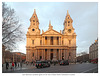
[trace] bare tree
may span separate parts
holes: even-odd
[[[11,50],[11,51],[15,49],[16,47],[17,42],[22,41],[23,40],[25,36],[24,37],[24,32],[23,32],[21,23],[20,23],[18,18],[15,13],[14,9],[11,8],[6,5],[8,4],[2,3],[2,43],[6,48],[7,50]]]

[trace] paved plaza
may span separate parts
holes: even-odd
[[[73,64],[62,66],[58,65],[58,64],[54,66],[53,64],[49,67],[45,68],[41,68],[37,69],[35,66],[28,64],[30,65],[23,64],[22,68],[20,67],[15,68],[13,72],[10,68],[8,70],[4,69],[6,67],[1,68],[3,69],[3,73],[98,73],[98,64],[86,63],[81,63],[83,64],[77,63],[75,64],[71,63]]]

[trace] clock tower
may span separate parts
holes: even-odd
[[[73,21],[69,14],[68,10],[67,9],[67,14],[64,21],[63,26],[64,24],[63,35],[63,44],[69,47],[71,49],[67,49],[67,55],[68,59],[70,62],[74,60],[75,62],[75,59],[72,59],[76,57],[76,33],[74,31],[73,24],[72,26]]]
[[[35,8],[34,11],[34,12],[31,18],[30,19],[30,27],[28,29],[28,33],[32,35],[40,35],[39,22],[36,12]]]
[[[72,35],[74,32],[73,24],[72,26],[73,21],[69,14],[68,9],[67,11],[67,15],[64,21],[64,25],[63,23],[64,27],[63,34],[68,35]]]

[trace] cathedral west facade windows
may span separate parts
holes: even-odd
[[[67,15],[64,21],[64,28],[62,32],[56,32],[58,31],[54,30],[52,24],[51,26],[51,22],[49,22],[49,26],[48,30],[44,32],[42,29],[42,34],[40,34],[39,23],[39,22],[35,9],[34,12],[31,18],[30,19],[30,25],[28,29],[28,31],[26,35],[27,36],[26,49],[26,61],[33,62],[31,61],[42,60],[69,60],[71,62],[75,62],[76,52],[76,35],[74,31],[74,29],[72,25],[73,20],[71,18],[67,10]]]

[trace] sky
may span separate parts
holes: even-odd
[[[98,37],[98,3],[96,2],[7,2],[5,3],[16,11],[16,15],[17,15],[20,21],[23,25],[23,29],[25,33],[26,34],[28,30],[28,28],[30,25],[30,20],[29,20],[31,17],[34,11],[35,8],[36,10],[36,11],[39,21],[39,27],[42,33],[42,28],[44,31],[48,30],[49,22],[50,20],[51,22],[52,27],[53,25],[53,29],[59,32],[64,28],[63,23],[67,14],[67,10],[68,10],[70,15],[73,20],[73,26],[77,35],[76,40],[77,49],[77,53],[79,53],[84,52],[84,51],[88,53],[89,51],[89,47],[92,43],[96,42],[95,41]],[[17,52],[21,51],[20,52],[26,53],[26,40],[25,38],[24,42],[19,43],[19,45],[18,50],[16,50]]]

